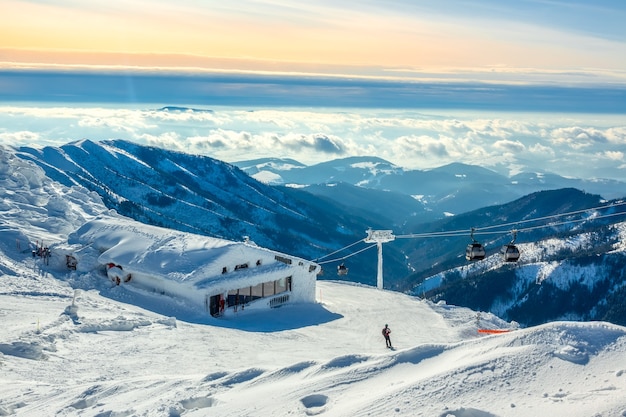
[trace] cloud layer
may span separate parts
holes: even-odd
[[[552,172],[566,176],[582,178],[610,178],[626,181],[626,125],[622,116],[577,114],[573,115],[526,113],[448,112],[428,113],[409,110],[301,110],[275,109],[239,110],[220,108],[211,110],[170,108],[166,109],[84,107],[0,106],[0,144],[19,146],[57,146],[84,138],[95,140],[120,139],[192,153],[206,155],[229,162],[266,157],[292,158],[307,164],[356,155],[376,155],[408,169],[426,169],[454,162],[461,162],[483,166],[509,175],[523,171]]]

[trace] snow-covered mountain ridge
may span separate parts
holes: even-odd
[[[317,303],[286,306],[262,312],[247,309],[235,315],[216,318],[198,313],[179,299],[132,290],[130,285],[111,285],[101,268],[70,271],[57,258],[57,249],[68,245],[68,234],[96,216],[119,216],[105,207],[98,196],[80,187],[67,187],[47,178],[39,167],[0,149],[0,191],[3,209],[0,214],[0,416],[204,416],[211,413],[226,416],[292,416],[296,415],[371,416],[521,417],[543,415],[591,416],[626,416],[626,328],[605,322],[555,322],[523,329],[494,315],[367,286],[331,281],[317,281]],[[31,249],[42,240],[53,249],[49,262],[31,255]],[[395,350],[386,349],[379,329],[388,322]],[[483,336],[477,329],[509,330],[501,335]],[[142,228],[137,221],[130,227]]]
[[[614,180],[567,178],[548,172],[524,172],[511,175],[505,175],[482,167],[458,163],[454,163],[431,169],[420,170],[403,168],[377,157],[362,156],[340,159],[307,166],[296,161],[277,158],[267,158],[233,163],[252,176],[262,181],[269,179],[272,184],[296,184],[303,186],[344,183],[362,188],[381,190],[419,198],[420,202],[426,205],[427,213],[423,213],[422,221],[439,218],[446,212],[457,214],[491,205],[502,204],[538,191],[565,188],[575,188],[610,199],[620,198],[626,196],[626,183]],[[358,202],[351,203],[341,191],[332,195],[332,190],[326,190],[325,195],[350,206],[358,207]],[[313,187],[312,192],[317,193]]]
[[[241,241],[246,235],[262,246],[313,259],[354,240],[353,230],[363,234],[368,225],[357,217],[349,216],[342,208],[328,204],[323,208],[304,204],[299,199],[297,190],[291,190],[288,194],[279,189],[259,183],[232,165],[210,158],[142,146],[122,140],[95,142],[83,140],[57,148],[49,147],[41,149],[21,147],[16,154],[41,166],[48,176],[68,186],[77,184],[99,193],[108,207],[143,222],[179,230]]]
[[[623,300],[626,293],[626,274],[623,269],[626,264],[626,223],[622,222],[596,231],[585,232],[561,239],[552,238],[517,245],[521,253],[521,261],[511,265],[503,265],[500,254],[493,254],[482,261],[444,271],[428,278],[412,289],[411,293],[426,296],[432,300],[445,299],[455,304],[492,312],[503,318],[530,325],[559,320],[600,320],[626,325],[626,313]]]

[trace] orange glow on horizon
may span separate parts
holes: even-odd
[[[405,69],[436,73],[443,68],[473,68],[486,73],[497,67],[566,71],[575,68],[608,68],[622,71],[620,54],[605,52],[602,58],[593,50],[582,56],[578,45],[566,48],[542,38],[555,33],[534,34],[524,41],[508,38],[509,32],[524,33],[529,27],[517,27],[515,32],[509,26],[482,27],[481,23],[447,19],[436,21],[426,15],[407,15],[386,11],[381,15],[372,12],[336,10],[314,4],[302,4],[297,7],[276,3],[257,3],[265,9],[240,11],[234,7],[211,1],[195,8],[196,3],[140,0],[132,2],[94,0],[76,7],[14,0],[3,0],[3,12],[0,18],[0,63],[33,64],[128,66],[241,70],[314,72],[323,68],[367,68],[381,72],[387,69]],[[606,43],[619,51],[621,45]],[[585,46],[581,37],[581,49]]]

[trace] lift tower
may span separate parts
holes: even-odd
[[[366,231],[367,235],[363,242],[370,243],[376,243],[378,248],[378,258],[377,281],[377,289],[383,289],[383,265],[382,248],[382,244],[396,239],[391,230],[372,230],[371,228]]]

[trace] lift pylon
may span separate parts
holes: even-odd
[[[377,288],[382,290],[383,286],[383,268],[382,243],[384,243],[395,240],[395,237],[392,230],[374,230],[370,229],[366,230],[367,236],[364,240],[364,242],[369,243],[376,243],[378,250],[378,258],[377,281]]]

